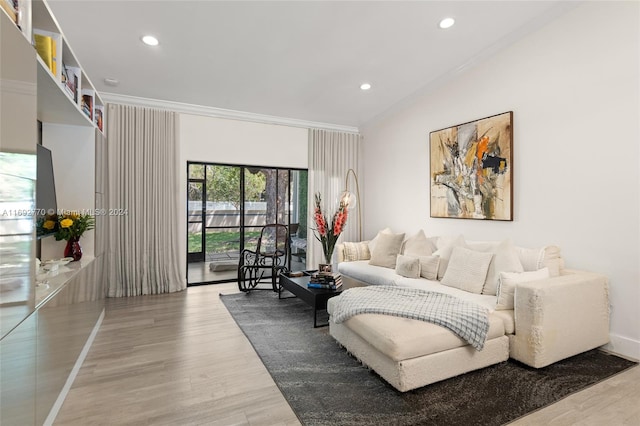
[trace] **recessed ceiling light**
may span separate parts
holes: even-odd
[[[158,39],[150,35],[145,35],[147,36],[143,36],[141,40],[146,44],[150,46],[155,46],[159,44],[159,43]]]
[[[362,85],[361,83],[360,89],[364,91],[371,89],[371,84],[367,83],[363,83]]]
[[[455,21],[453,18],[447,17],[449,18],[445,18],[440,21],[439,26],[440,28],[445,29],[452,27],[454,25]]]
[[[112,86],[116,86],[120,83],[119,82],[117,79],[113,78],[104,78],[104,81],[106,85]]]

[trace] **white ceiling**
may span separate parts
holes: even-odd
[[[385,1],[296,2],[190,1],[48,0],[51,8],[79,60],[99,92],[178,102],[308,121],[358,127],[386,111],[412,94],[425,91],[558,16],[575,2],[547,1]],[[150,33],[160,40],[160,46],[149,47],[141,43],[140,37]],[[455,17],[456,25],[448,30],[439,29],[438,21],[445,16]],[[121,83],[116,87],[106,86],[103,78],[115,78]],[[374,86],[367,93],[358,88],[365,80]]]

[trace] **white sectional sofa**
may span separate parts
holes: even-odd
[[[343,296],[329,299],[330,334],[351,353],[400,391],[406,391],[512,358],[536,368],[541,368],[560,360],[603,345],[609,342],[609,308],[607,280],[605,276],[590,272],[564,269],[559,248],[552,246],[535,249],[516,247],[509,242],[469,242],[461,236],[427,238],[422,231],[409,237],[384,230],[371,242],[339,244],[336,251],[345,289],[362,286],[378,285],[415,288],[446,294],[484,306],[489,311],[489,329],[483,350],[478,351],[446,328],[420,320],[370,313],[356,315],[340,323],[335,322],[334,313]],[[394,237],[380,236],[386,233]]]

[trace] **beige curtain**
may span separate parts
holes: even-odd
[[[108,297],[116,297],[173,292],[186,289],[186,282],[179,272],[179,262],[185,261],[178,256],[178,210],[179,206],[177,181],[178,169],[177,113],[131,106],[110,104],[108,108],[107,132],[108,144],[108,188],[105,205],[108,214],[107,239],[107,251]]]
[[[309,129],[309,139],[308,204],[309,208],[308,219],[308,226],[311,231],[316,227],[313,221],[313,212],[315,203],[314,194],[320,192],[323,202],[323,212],[330,218],[337,209],[340,196],[345,189],[345,179],[349,169],[353,169],[358,177],[360,188],[360,195],[363,195],[362,183],[359,178],[362,174],[360,157],[361,143],[361,134],[314,129]],[[319,263],[325,263],[321,245],[309,232],[307,246],[307,268],[316,268]],[[357,208],[350,210],[347,225],[338,242],[358,240],[358,217]],[[349,176],[349,190],[355,194],[355,182],[352,176]],[[357,202],[362,203],[362,198]],[[334,262],[336,257],[334,252]]]

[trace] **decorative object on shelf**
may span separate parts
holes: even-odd
[[[360,197],[359,187],[357,175],[353,169],[348,169],[345,179],[345,189],[341,196],[341,203],[345,204],[349,210],[353,209],[357,204],[358,212],[358,241],[362,241],[362,219]],[[355,183],[356,193],[355,195],[349,191],[349,187],[348,182],[350,173],[352,175]]]
[[[314,231],[314,235],[321,244],[323,249],[323,253],[327,264],[321,264],[319,269],[322,270],[322,265],[331,267],[331,260],[336,243],[345,226],[348,216],[347,205],[341,200],[337,210],[333,216],[331,222],[328,221],[326,216],[323,214],[321,205],[322,201],[320,193],[315,193],[315,200],[314,220],[316,227]]]
[[[77,261],[81,259],[82,255],[82,250],[79,241],[80,237],[71,237],[67,242],[64,252],[64,256],[73,258],[73,261]]]
[[[513,189],[512,180],[513,112],[509,111],[504,113],[439,130],[430,133],[430,199],[431,217],[438,218],[457,218],[513,221]]]
[[[92,215],[79,213],[72,211],[66,211],[61,214],[47,215],[43,218],[39,219],[37,223],[37,234],[40,235],[54,234],[56,241],[66,240],[67,244],[64,254],[65,257],[71,257],[76,261],[82,257],[82,251],[79,242],[81,236],[88,230],[94,229],[95,225],[95,219]]]

